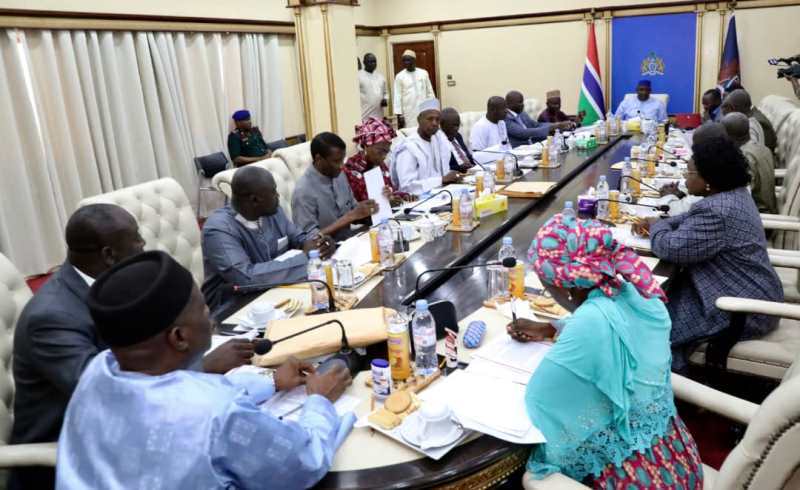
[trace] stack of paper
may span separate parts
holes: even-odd
[[[537,198],[542,196],[555,186],[556,182],[545,182],[539,181],[535,182],[525,181],[517,181],[507,186],[501,191],[499,193],[510,197],[523,198]]]
[[[368,234],[355,236],[350,238],[341,243],[333,256],[333,260],[338,260],[347,259],[351,261],[354,270],[358,270],[358,268],[371,261],[372,256],[370,239]]]
[[[650,239],[646,237],[641,237],[634,235],[629,225],[619,225],[611,229],[613,235],[616,241],[628,247],[638,250],[647,252],[651,251],[651,246]]]
[[[260,406],[261,411],[269,413],[283,420],[298,420],[304,405],[308,397],[305,386],[301,385],[287,392],[279,392],[262,404]],[[351,395],[343,394],[334,404],[337,413],[340,417],[354,410],[360,403],[360,399]]]

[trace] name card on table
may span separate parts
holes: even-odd
[[[351,347],[362,347],[387,340],[387,316],[394,311],[384,307],[377,307],[298,317],[270,322],[267,327],[266,337],[273,341],[330,320],[339,320],[344,327]],[[337,352],[341,346],[341,331],[338,325],[331,324],[274,345],[270,352],[262,356],[254,356],[253,365],[267,367],[279,365],[291,355],[303,359]]]

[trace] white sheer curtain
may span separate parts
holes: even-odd
[[[6,179],[0,181],[3,208],[0,212],[0,249],[26,274],[44,272],[64,259],[63,228],[70,213],[82,198],[166,176],[173,177],[182,185],[193,203],[196,199],[197,176],[192,157],[225,150],[231,111],[249,105],[269,140],[283,137],[282,106],[277,36],[258,34],[163,33],[92,31],[6,30],[2,39],[3,70],[0,90],[4,90],[2,122],[7,145],[22,152],[18,158],[12,151],[6,151]],[[25,67],[29,68],[31,86],[26,90]]]

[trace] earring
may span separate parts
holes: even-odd
[[[710,192],[711,188],[709,184],[706,184],[705,188],[706,192]]]

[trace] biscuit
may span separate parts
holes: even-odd
[[[391,430],[401,424],[401,420],[398,415],[384,408],[382,408],[369,415],[368,421],[386,430]]]
[[[395,391],[387,397],[384,403],[384,407],[395,414],[399,414],[405,411],[411,404],[412,399],[407,391]]]
[[[538,296],[533,300],[533,305],[537,307],[544,308],[552,307],[555,303],[554,299],[542,296]]]

